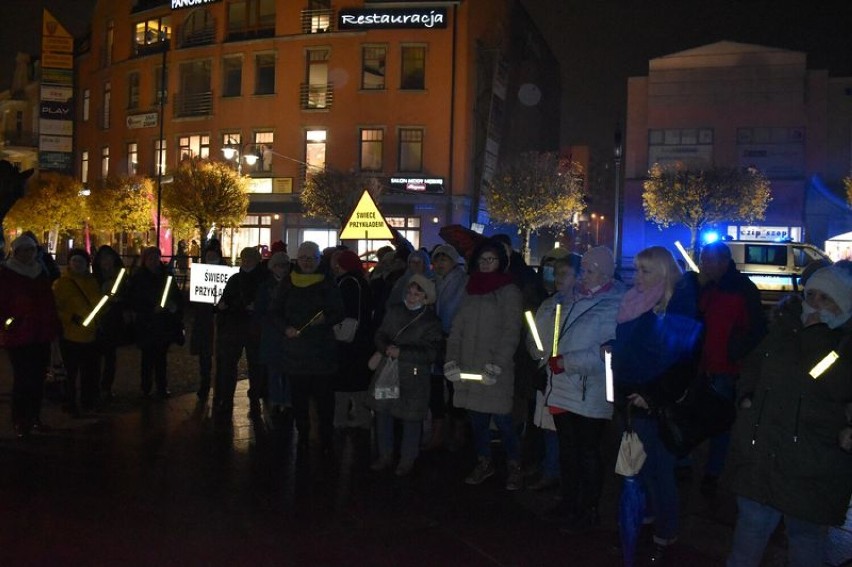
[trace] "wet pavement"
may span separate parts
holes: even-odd
[[[194,393],[197,376],[196,364],[186,348],[171,348],[169,369],[172,398],[160,401],[142,399],[138,392],[138,352],[133,348],[120,349],[114,400],[96,413],[78,420],[63,413],[58,402],[46,402],[42,419],[50,429],[22,441],[14,438],[9,419],[11,376],[4,353],[0,353],[0,566],[186,566],[287,565],[310,566],[614,566],[621,565],[616,519],[619,482],[614,472],[606,480],[599,528],[581,535],[566,535],[542,519],[543,512],[556,503],[556,492],[505,491],[501,473],[479,486],[468,486],[462,481],[474,463],[470,449],[422,454],[409,478],[370,472],[370,433],[358,432],[337,439],[335,463],[324,461],[316,449],[308,454],[297,454],[291,419],[248,419],[247,380],[239,382],[233,420],[226,424],[211,419],[209,403],[199,403]],[[696,567],[724,565],[735,516],[734,498],[722,487],[714,500],[699,494],[701,455],[697,455],[693,480],[682,481],[682,530],[669,564]],[[762,565],[781,566],[785,555],[783,536],[775,535]],[[613,467],[618,438],[613,426],[607,439],[608,471]],[[637,555],[646,555],[650,544],[642,543]]]

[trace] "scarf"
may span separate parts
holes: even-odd
[[[305,274],[293,271],[290,276],[292,284],[296,287],[303,288],[322,282],[325,278],[324,274],[319,273]]]
[[[15,272],[30,279],[34,279],[41,275],[43,268],[42,264],[37,261],[34,261],[26,265],[13,257],[6,262],[5,266]]]
[[[465,290],[471,295],[484,295],[495,291],[500,288],[513,283],[513,277],[511,274],[498,272],[477,272],[471,273]]]
[[[631,288],[624,296],[619,309],[616,320],[618,324],[630,321],[651,310],[662,299],[665,289],[665,282],[661,282],[644,292],[639,291],[636,287]]]

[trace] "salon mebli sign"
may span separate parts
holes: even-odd
[[[430,29],[447,27],[447,8],[370,8],[368,9],[341,9],[338,14],[338,30],[375,29]]]
[[[171,9],[174,10],[188,8],[192,8],[204,5],[220,2],[222,0],[171,0]]]

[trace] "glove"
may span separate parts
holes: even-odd
[[[552,373],[556,375],[564,372],[565,368],[562,354],[548,358],[548,365]]]
[[[460,379],[460,370],[458,364],[454,361],[449,361],[444,364],[443,371],[446,379],[452,382],[458,382]]]
[[[484,367],[484,372],[483,376],[482,383],[486,385],[493,385],[497,382],[496,378],[501,374],[502,370],[499,366],[490,363],[486,363]]]

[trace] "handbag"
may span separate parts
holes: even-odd
[[[637,475],[641,470],[647,456],[643,444],[637,434],[632,427],[631,406],[628,406],[627,411],[626,427],[623,433],[615,467],[615,472],[621,476],[630,477]]]
[[[385,358],[384,362],[376,372],[376,378],[373,384],[373,389],[372,396],[377,400],[383,400],[398,399],[400,396],[400,387],[398,361],[397,359]]]
[[[675,402],[659,408],[657,414],[660,437],[667,449],[678,458],[682,458],[689,454],[693,449],[707,439],[730,429],[736,417],[736,409],[733,401],[718,394],[706,380],[690,388],[682,398]]]
[[[360,324],[361,308],[361,284],[354,278],[349,278],[353,280],[357,287],[358,291],[358,318],[345,317],[340,323],[333,326],[333,330],[335,338],[338,341],[346,343],[351,343],[354,339]]]

